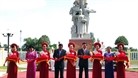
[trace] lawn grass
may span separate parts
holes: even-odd
[[[7,71],[7,66],[0,66],[0,71],[3,72]],[[19,71],[26,70],[26,68],[20,68],[22,67],[18,68]]]
[[[138,72],[138,68],[128,68],[127,71],[134,71]]]

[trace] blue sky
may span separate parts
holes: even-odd
[[[0,34],[8,32],[10,32],[14,34],[10,39],[10,43],[14,42],[20,45],[20,31],[21,29],[22,31],[21,39],[29,37],[35,38],[33,37],[39,38],[40,36],[45,34],[49,36],[52,43],[58,43],[58,40],[59,41],[65,45],[65,48],[67,48],[67,44],[70,38],[71,38],[70,29],[72,25],[71,17],[72,16],[68,14],[70,9],[73,5],[74,0],[0,0]],[[129,46],[131,46],[135,48],[138,48],[138,35],[137,37],[138,31],[138,0],[87,0],[88,2],[88,8],[96,10],[96,13],[90,14],[89,32],[93,32],[95,36],[95,37],[100,39],[100,41],[104,42],[105,46],[109,45],[113,47],[115,46],[114,43],[115,39],[119,36],[124,35],[129,41]],[[3,44],[7,43],[7,38],[3,37],[3,35],[0,35],[0,40],[1,44]],[[22,45],[24,43],[22,42],[21,42]]]

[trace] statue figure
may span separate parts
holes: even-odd
[[[78,38],[83,38],[83,34],[87,33],[86,32],[85,28],[86,30],[86,21],[87,21],[84,16],[83,14],[82,16],[82,10],[80,10],[80,15],[78,17],[77,28],[78,28],[77,32],[78,30],[77,36],[78,34]]]
[[[71,7],[69,14],[73,16],[72,17],[73,24],[71,28],[72,39],[73,38],[87,38],[92,36],[89,34],[88,33],[89,17],[90,19],[89,15],[90,13],[94,13],[97,11],[91,10],[88,8],[87,7],[87,0],[75,0],[73,4],[73,7]]]
[[[79,5],[78,1],[75,1],[73,4],[75,5],[71,8],[69,13],[70,13],[71,16],[72,14],[72,20],[75,27],[76,25],[76,31],[75,31],[77,34],[77,28],[78,30],[77,25],[78,17],[80,9],[80,5]]]
[[[84,5],[87,1],[88,0],[76,0],[79,4],[80,6]]]
[[[84,4],[83,13],[84,14],[86,21],[87,19],[86,24],[86,31],[88,34],[88,30],[89,20],[90,19],[89,16],[90,13],[96,13],[96,11],[92,10],[91,11],[88,7],[87,9],[87,3]]]
[[[71,28],[71,33],[73,34],[77,32],[75,32],[76,30],[76,26],[74,24]]]

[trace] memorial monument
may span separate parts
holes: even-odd
[[[71,28],[71,40],[70,38],[69,42],[73,42],[77,44],[76,45],[81,45],[82,42],[90,43],[91,45],[89,46],[92,46],[92,42],[91,35],[88,31],[90,16],[89,18],[90,13],[95,13],[97,12],[93,10],[88,8],[87,5],[87,3],[88,5],[87,0],[75,0],[73,4],[73,8],[72,6],[69,13],[72,17],[72,20],[73,24]],[[80,46],[78,46],[79,49]]]

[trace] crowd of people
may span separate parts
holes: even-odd
[[[49,78],[49,68],[50,64],[53,64],[49,62],[51,61],[49,60],[53,60],[54,62],[54,71],[55,78],[64,78],[64,65],[64,61],[67,60],[67,65],[66,76],[65,78],[76,78],[76,63],[78,58],[79,60],[78,59],[79,73],[79,78],[82,78],[83,72],[84,70],[85,74],[85,78],[89,78],[89,73],[88,68],[89,70],[89,64],[88,60],[89,60],[93,63],[92,72],[92,78],[102,78],[102,66],[101,64],[104,60],[105,64],[105,78],[114,78],[113,61],[115,61],[117,66],[116,69],[117,74],[117,78],[126,78],[125,75],[125,67],[129,67],[128,61],[129,63],[129,61],[124,50],[124,44],[121,43],[117,45],[118,52],[113,52],[112,53],[111,48],[109,45],[106,49],[106,53],[102,54],[103,53],[100,48],[101,48],[101,44],[97,42],[94,45],[95,50],[93,51],[88,50],[87,47],[87,43],[83,42],[82,44],[82,48],[77,51],[74,49],[76,45],[74,43],[70,42],[68,45],[69,50],[67,52],[64,48],[63,50],[63,44],[60,43],[58,46],[58,49],[56,49],[53,51],[53,55],[50,55],[50,52],[46,49],[48,48],[48,44],[45,42],[44,42],[40,45],[42,45],[42,51],[37,54],[39,52],[36,52],[32,44],[28,47],[28,51],[27,51],[25,60],[20,59],[18,51],[18,45],[14,43],[10,46],[11,48],[11,52],[6,59],[4,66],[7,61],[8,61],[8,68],[7,72],[8,74],[7,78],[17,78],[18,67],[17,64],[20,61],[27,62],[27,71],[26,78],[36,78],[36,63],[40,64],[39,65],[39,70],[40,74],[39,78]]]

